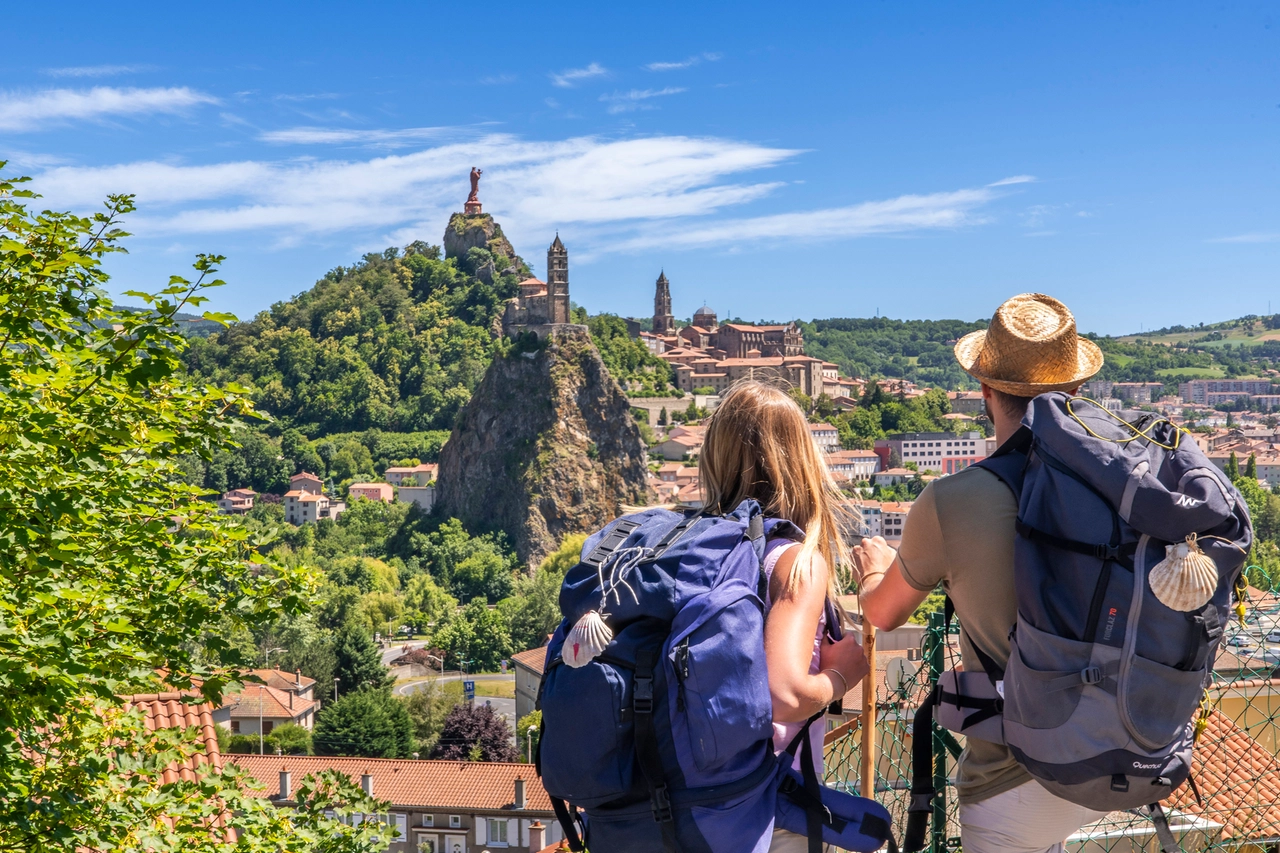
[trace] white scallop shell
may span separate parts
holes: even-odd
[[[562,650],[562,658],[568,666],[576,668],[584,666],[600,654],[612,639],[612,632],[597,611],[592,610],[583,615],[567,634]]]
[[[1150,588],[1160,602],[1174,611],[1189,612],[1201,608],[1211,599],[1218,585],[1219,573],[1215,562],[1202,551],[1192,535],[1184,542],[1166,546],[1166,557],[1151,570],[1148,579]]]

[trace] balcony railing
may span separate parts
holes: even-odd
[[[1250,849],[1263,853],[1280,852],[1280,676],[1280,597],[1270,591],[1253,588],[1246,603],[1243,623],[1234,620],[1227,628],[1215,666],[1214,679],[1203,708],[1205,726],[1194,751],[1193,777],[1200,799],[1185,785],[1162,804],[1181,850]],[[889,664],[887,677],[883,652],[876,672],[878,700],[874,709],[874,797],[891,810],[899,842],[904,834],[911,776],[912,727],[916,707],[932,688],[940,672],[958,662],[957,637],[944,635],[941,614],[933,614],[924,638],[921,659]],[[934,787],[941,793],[934,803],[928,835],[930,853],[961,848],[954,778],[964,738],[934,726],[931,748],[934,755]],[[1066,841],[1069,853],[1160,853],[1150,817],[1138,812],[1113,812],[1099,822],[1086,826]],[[866,714],[860,711],[853,719],[827,733],[825,752],[827,784],[855,793],[862,792],[862,722]],[[1249,574],[1258,582],[1255,568]]]

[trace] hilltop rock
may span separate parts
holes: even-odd
[[[471,248],[484,248],[496,257],[501,256],[511,262],[517,267],[527,268],[503,233],[500,225],[488,214],[469,215],[462,213],[454,213],[450,219],[443,238],[445,258],[465,258]]]
[[[472,530],[502,530],[509,536],[520,558],[532,566],[554,551],[565,534],[591,532],[617,516],[623,504],[644,504],[647,492],[645,448],[624,393],[605,368],[586,331],[567,330],[535,343],[527,335],[508,355],[496,357],[457,422],[440,456],[439,501],[444,511]]]

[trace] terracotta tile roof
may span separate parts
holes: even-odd
[[[290,482],[301,480],[310,480],[320,482],[320,478],[309,472],[304,471],[290,477]]]
[[[331,769],[347,774],[357,786],[366,772],[373,776],[373,793],[376,798],[388,800],[396,807],[444,811],[490,811],[509,810],[513,807],[515,779],[522,778],[526,784],[527,811],[553,815],[550,800],[532,765],[515,763],[354,758],[319,756],[265,756],[236,754],[224,759],[241,767],[265,786],[265,790],[253,792],[256,796],[267,797],[279,791],[279,772],[284,769],[291,771],[296,784],[304,776]]]
[[[300,684],[302,688],[310,687],[316,683],[315,679],[293,672],[289,672],[276,669],[253,669],[246,673],[260,678],[267,686],[283,690],[296,690]]]
[[[260,716],[266,719],[299,719],[308,711],[313,709],[316,704],[313,700],[304,699],[288,691],[257,684],[246,684],[242,692],[224,695],[224,708],[230,707],[230,715],[233,719],[256,718]]]
[[[1222,713],[1215,710],[1209,715],[1208,724],[1193,754],[1193,776],[1203,797],[1203,804],[1198,804],[1189,786],[1184,786],[1170,798],[1169,804],[1180,811],[1200,816],[1224,826],[1221,837],[1240,839],[1280,838],[1280,765],[1275,756]]]
[[[541,675],[543,671],[546,653],[546,646],[524,651],[511,656],[512,661]]]
[[[216,770],[220,770],[222,766],[211,705],[195,693],[166,692],[157,694],[135,694],[124,697],[126,710],[139,709],[144,713],[147,730],[199,728],[205,752],[195,754],[188,760],[171,766],[164,771],[162,780],[165,785],[178,780],[195,781],[194,769],[200,766],[211,765]]]

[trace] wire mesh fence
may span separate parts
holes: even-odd
[[[1199,718],[1200,734],[1195,748],[1192,781],[1162,803],[1182,852],[1247,848],[1264,853],[1280,853],[1280,659],[1280,597],[1256,570],[1249,573],[1259,587],[1250,587],[1239,617],[1227,626]],[[957,636],[944,630],[940,613],[933,615],[919,654],[880,653],[877,668],[877,705],[875,711],[875,796],[893,815],[896,836],[901,840],[907,823],[915,710],[933,687],[939,673],[959,662]],[[964,738],[934,726],[931,747],[934,758],[934,788],[940,792],[932,811],[928,839],[931,853],[961,848],[955,776]],[[1151,818],[1141,812],[1114,812],[1066,840],[1070,853],[1160,853]],[[855,708],[849,721],[827,733],[824,754],[828,785],[855,793],[861,791],[863,709]]]

